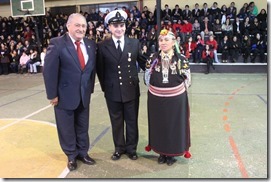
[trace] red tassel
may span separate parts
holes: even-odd
[[[189,151],[185,151],[184,157],[187,158],[191,158],[191,153]]]
[[[149,152],[151,151],[151,148],[148,144],[145,148],[146,151]]]

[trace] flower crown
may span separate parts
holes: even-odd
[[[175,37],[174,33],[166,29],[164,29],[160,31],[160,36],[170,36],[175,38]]]

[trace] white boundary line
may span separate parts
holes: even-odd
[[[46,106],[28,115],[22,118],[18,119],[11,123],[7,125],[0,128],[0,132],[1,131],[15,124],[19,123],[19,122],[28,118],[38,113],[47,109],[51,107],[51,105],[47,105],[49,106]]]
[[[51,107],[53,105],[48,105],[44,107],[24,117],[16,120],[13,122],[0,128],[0,132],[1,131],[20,122],[21,121],[22,121],[34,115]],[[65,178],[69,172],[70,172],[68,168],[66,167],[61,173],[58,177],[59,178]],[[31,120],[29,121],[36,122],[45,124],[49,124],[48,125],[56,127],[56,124],[50,123],[51,122],[41,121],[35,120]],[[99,82],[96,82],[95,85],[99,84]],[[5,118],[0,118],[0,120],[4,119]],[[10,118],[7,120],[11,120]],[[91,99],[93,98],[92,96]]]

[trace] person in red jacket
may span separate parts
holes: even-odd
[[[215,40],[213,35],[210,35],[209,38],[210,39],[206,41],[206,44],[208,44],[211,50],[212,48],[214,55],[214,61],[217,63],[219,63],[217,55],[218,44],[216,40]]]
[[[207,70],[205,74],[208,74],[210,70],[210,66],[212,66],[213,70],[215,70],[215,68],[213,64],[214,53],[212,49],[209,48],[211,47],[207,44],[206,43],[205,48],[202,53],[202,56],[203,62],[207,63]]]
[[[194,51],[196,47],[196,43],[192,40],[192,36],[189,36],[187,42],[185,44],[185,49],[187,53],[187,57],[186,55],[187,59],[191,58],[189,57],[194,54]]]
[[[192,24],[190,22],[189,23],[187,19],[184,19],[183,21],[184,23],[181,30],[182,38],[183,41],[184,39],[185,43],[187,39],[185,39],[189,36],[191,36],[192,30]]]

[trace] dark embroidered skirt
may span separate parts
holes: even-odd
[[[171,94],[176,96],[167,96],[163,97],[158,93],[148,91],[148,114],[149,136],[149,145],[152,150],[159,154],[170,156],[179,156],[183,155],[185,151],[189,151],[190,143],[190,126],[189,119],[190,115],[188,99],[186,90],[179,95]],[[163,88],[159,88],[162,94],[164,93]],[[165,88],[166,92],[169,93],[169,88]]]

